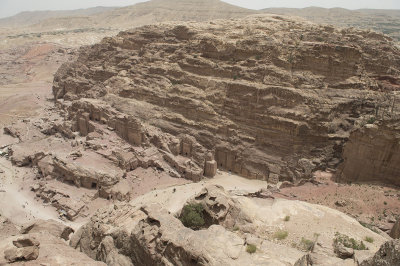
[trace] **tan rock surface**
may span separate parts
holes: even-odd
[[[99,44],[82,50],[77,61],[61,66],[55,77],[53,89],[55,99],[64,99],[61,103],[82,135],[93,132],[96,124],[104,123],[115,130],[119,136],[135,146],[152,144],[164,151],[163,159],[183,177],[196,181],[203,175],[208,153],[212,152],[219,168],[253,179],[267,180],[274,183],[281,181],[297,182],[302,178],[311,178],[311,173],[317,169],[336,168],[343,159],[342,150],[352,131],[369,123],[371,117],[377,120],[390,120],[397,125],[398,107],[390,105],[399,98],[394,91],[399,90],[399,51],[387,37],[379,34],[371,36],[365,31],[320,26],[283,17],[266,15],[249,17],[242,20],[219,21],[214,23],[172,23],[156,26],[148,26],[121,33],[115,37],[105,39]],[[394,155],[388,164],[376,161],[380,168],[373,177],[383,183],[399,179],[397,173],[398,157]],[[172,136],[177,136],[180,144],[178,157],[172,143]],[[384,50],[379,57],[374,57],[375,49]],[[350,157],[343,164],[354,165]],[[358,178],[351,173],[344,180]],[[356,172],[359,165],[349,168]],[[357,156],[358,164],[364,157]],[[392,141],[384,144],[390,147]]]
[[[6,235],[0,239],[0,264],[2,265],[11,262],[15,265],[58,265],[62,266],[67,265],[106,265],[102,263],[94,261],[85,255],[69,247],[63,239],[63,234],[59,235],[60,230],[66,227],[55,221],[35,221],[35,224],[31,226],[23,229],[23,234],[15,234],[13,237],[12,234]],[[29,233],[25,235],[26,229],[30,229]]]
[[[382,125],[378,126],[370,125],[360,130],[353,132],[344,148],[343,158],[345,161],[340,167],[336,177],[340,180],[355,182],[384,183],[396,186],[400,186],[400,125],[398,121],[387,125]]]
[[[380,266],[399,265],[400,263],[400,240],[396,239],[398,240],[392,240],[385,243],[374,256],[374,257],[360,264],[360,266]]]
[[[384,238],[363,227],[357,222],[344,214],[322,206],[283,200],[253,199],[242,196],[233,196],[218,186],[203,187],[200,183],[181,186],[175,190],[172,188],[162,191],[153,192],[133,200],[130,204],[119,204],[100,211],[71,238],[71,246],[80,249],[91,257],[106,262],[111,260],[107,256],[115,257],[118,253],[124,260],[128,259],[134,264],[156,264],[165,265],[181,263],[185,264],[216,265],[220,264],[239,265],[293,265],[302,259],[305,253],[301,251],[300,244],[302,238],[312,239],[312,234],[321,233],[316,241],[319,248],[314,250],[314,254],[326,258],[318,264],[314,257],[315,265],[326,265],[327,261],[345,262],[335,257],[333,249],[333,240],[336,229],[358,239],[362,238],[366,235],[373,235],[375,240],[373,244],[367,243],[371,257],[381,244],[385,242]],[[194,201],[203,204],[207,219],[207,228],[196,231],[187,228],[176,218],[184,204]],[[277,230],[287,230],[289,237],[283,240],[276,240],[273,236]],[[251,255],[245,251],[246,243],[254,244],[258,247],[256,253]],[[291,218],[288,223],[283,219],[288,213]],[[154,198],[154,192],[161,196]]]
[[[340,212],[304,202],[276,199],[289,189],[310,190],[308,184],[321,185],[313,176],[315,170],[334,169],[339,166],[338,180],[398,184],[398,130],[399,50],[387,36],[357,29],[336,29],[330,26],[320,26],[284,16],[268,15],[203,23],[169,23],[129,30],[91,47],[82,48],[77,59],[61,67],[54,80],[53,91],[57,103],[47,101],[49,87],[47,83],[32,85],[26,93],[19,90],[25,85],[4,85],[5,93],[1,100],[0,117],[14,123],[1,122],[7,137],[1,140],[1,165],[0,210],[19,223],[37,219],[59,219],[66,225],[60,226],[53,221],[33,222],[21,231],[34,235],[40,243],[38,258],[26,265],[48,264],[53,265],[97,265],[92,258],[111,265],[161,264],[261,265],[352,265],[368,261],[388,236],[377,234]],[[68,58],[74,58],[74,51],[41,43],[4,51],[0,56],[4,83],[47,81],[59,64]],[[133,26],[125,17],[142,12],[151,22],[155,11],[160,20],[180,17],[170,13],[165,0],[142,4],[143,10],[113,9],[115,24],[122,20]],[[345,261],[336,256],[332,242],[337,230],[360,241],[372,236],[374,243],[365,243],[369,250],[361,253],[348,250]],[[227,6],[217,1],[176,1],[185,10],[195,5],[215,6],[214,12],[202,8],[198,20],[207,19],[207,15],[226,17],[241,16],[252,12]],[[202,203],[207,220],[205,229],[194,231],[184,227],[178,218],[184,205],[189,202]],[[9,258],[36,257],[36,250],[24,250],[12,244],[17,238],[14,225],[4,218],[0,250],[12,247]],[[56,33],[48,40],[92,43],[108,33],[91,29],[86,33]],[[70,240],[70,245],[83,251],[91,258],[65,246],[69,233],[90,219]],[[353,198],[341,200],[338,208],[353,214],[361,210],[351,210]],[[37,25],[39,30],[65,22],[54,17]],[[390,192],[390,201],[386,202],[386,191],[380,202],[395,211],[396,195]],[[313,253],[305,253],[303,239],[313,242]],[[378,213],[391,221],[396,217],[385,208]],[[252,255],[246,252],[246,244],[255,244],[258,250]],[[288,232],[287,238],[277,240],[276,232]],[[390,245],[382,252],[397,250]],[[222,184],[225,190],[208,184]],[[100,206],[105,208],[89,218]],[[283,193],[271,184],[283,187]],[[13,64],[19,53],[24,55]],[[379,228],[391,229],[382,223]],[[215,11],[225,6],[224,12]],[[249,179],[240,179],[235,173]]]
[[[390,232],[390,236],[395,239],[399,239],[400,237],[400,220],[399,218],[393,226]]]

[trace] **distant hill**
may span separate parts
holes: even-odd
[[[256,11],[235,6],[218,0],[153,0],[152,1],[146,2],[123,8],[112,10],[95,16],[99,23],[104,23],[114,25],[123,25],[127,26],[139,24],[146,24],[150,22],[177,21],[202,21],[214,19],[222,19],[237,18],[256,13],[258,12]]]
[[[239,7],[217,0],[154,0],[146,2],[140,3],[134,5],[121,8],[107,8],[101,7],[83,10],[63,11],[52,11],[24,12],[12,17],[0,20],[0,27],[28,27],[36,32],[63,29],[94,28],[115,28],[122,29],[160,22],[169,21],[202,21],[216,19],[223,19],[243,17],[250,14],[261,13],[256,11]]]
[[[22,12],[10,17],[0,19],[0,27],[16,27],[27,26],[32,25],[51,18],[65,17],[82,16],[88,16],[93,15],[104,12],[113,10],[116,7],[94,7],[94,8],[71,10],[49,11],[32,11]]]
[[[125,7],[99,7],[67,11],[48,11],[24,12],[8,18],[0,19],[0,47],[8,47],[33,41],[53,42],[70,46],[78,46],[98,42],[102,37],[115,35],[120,31],[144,25],[170,21],[203,21],[219,19],[241,18],[253,14],[269,12],[268,13],[302,17],[313,22],[334,25],[344,27],[357,27],[365,29],[371,29],[388,34],[396,40],[400,42],[400,10],[381,10],[363,9],[354,11],[341,8],[328,9],[315,7],[301,9],[283,8],[270,8],[262,10],[252,10],[229,4],[219,0],[152,0]]]
[[[329,9],[316,7],[311,7],[300,9],[292,8],[271,8],[263,9],[264,12],[283,15],[298,16],[317,23],[330,24],[342,27],[355,27],[365,29],[370,29],[382,32],[389,35],[398,41],[400,41],[400,10],[361,9],[357,10],[349,10],[341,8],[333,8]]]

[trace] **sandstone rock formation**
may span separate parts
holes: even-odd
[[[213,153],[218,168],[250,178],[270,181],[274,183],[281,181],[297,182],[302,178],[309,178],[315,169],[335,168],[343,161],[342,180],[359,180],[358,173],[354,173],[375,148],[381,149],[373,175],[363,175],[364,181],[397,182],[399,159],[395,136],[391,136],[374,143],[369,151],[354,153],[351,145],[363,144],[364,133],[352,133],[348,151],[342,151],[352,131],[372,122],[398,125],[398,109],[395,103],[400,100],[394,91],[399,89],[400,52],[387,36],[354,29],[341,29],[302,22],[280,16],[264,15],[238,20],[185,24],[179,23],[145,27],[124,32],[112,38],[106,38],[99,44],[81,49],[78,60],[61,66],[55,77],[53,89],[54,95],[73,123],[72,130],[86,136],[103,124],[133,146],[157,148],[174,175],[193,180],[200,180],[204,174],[211,176],[216,166],[208,153]]]
[[[340,168],[338,174],[339,180],[343,180],[357,182],[373,182],[390,184],[396,186],[400,186],[400,125],[398,120],[393,123],[378,125],[369,125],[352,133],[348,141],[345,146],[343,154],[343,158],[345,162]]]
[[[312,185],[321,186],[325,199],[332,187],[338,191],[339,185],[326,182],[331,176],[318,180],[316,170],[336,171],[336,180],[343,182],[373,182],[400,185],[399,126],[400,51],[389,37],[375,32],[322,26],[282,16],[263,15],[238,19],[196,23],[173,22],[133,29],[105,39],[101,43],[80,49],[79,56],[59,69],[53,83],[54,102],[46,100],[44,111],[35,117],[25,118],[4,127],[7,140],[1,140],[1,173],[6,185],[0,191],[20,209],[27,220],[36,219],[19,227],[0,217],[0,264],[11,263],[26,265],[236,265],[351,265],[397,264],[398,243],[382,232],[377,234],[369,223],[361,224],[345,214],[326,207],[289,199],[303,198],[305,189],[313,197]],[[58,46],[41,46],[23,51],[35,63],[37,58],[61,60],[74,57],[72,50],[57,50]],[[390,205],[382,211],[377,204],[369,215],[379,213],[378,218],[394,223],[396,192],[382,190],[381,205]],[[185,208],[197,205],[201,224],[192,227],[185,222]],[[167,1],[150,1],[161,9],[148,9],[146,14],[162,13],[160,20],[169,16]],[[218,1],[173,0],[180,4],[227,6]],[[346,211],[354,207],[354,200],[335,198],[336,207]],[[52,220],[36,220],[39,206],[50,212],[42,214],[68,223],[70,227]],[[244,15],[253,12],[240,9],[229,10],[216,14],[216,8],[212,16]],[[15,82],[8,78],[17,66],[10,57],[6,62],[5,82]],[[334,237],[339,233],[351,242],[363,243],[362,248],[337,242]],[[129,17],[138,10],[117,9],[111,13]],[[302,195],[282,191],[290,188],[304,189]],[[208,12],[204,9],[198,13],[200,21],[207,18]],[[378,227],[386,232],[391,228],[380,220]],[[28,80],[25,69],[17,80]],[[393,227],[391,235],[397,237],[398,223]],[[71,236],[77,226],[85,224]],[[8,218],[15,212],[7,210]]]
[[[334,230],[337,224],[328,224],[335,216],[337,222],[342,226],[341,230],[358,238],[366,234],[374,234],[376,244],[369,244],[367,252],[370,258],[384,241],[382,237],[373,233],[348,217],[338,212],[310,204],[301,208],[301,204],[294,207],[293,202],[260,198],[254,199],[243,196],[233,196],[218,186],[202,187],[199,183],[179,187],[179,191],[173,192],[172,188],[157,192],[162,198],[149,194],[136,199],[129,204],[117,204],[101,210],[92,217],[89,223],[80,228],[71,239],[70,245],[82,251],[92,258],[113,265],[117,262],[126,265],[277,265],[309,265],[307,261],[316,265],[342,265],[355,265],[353,259],[343,260],[335,256],[333,245]],[[196,231],[185,227],[178,218],[184,205],[195,202],[202,205],[204,209],[205,228]],[[299,236],[313,233],[303,231],[302,227],[305,220],[308,228],[312,227],[316,232],[324,232],[315,241],[315,250],[309,255],[303,251],[300,244],[296,245]],[[289,233],[289,241],[278,241],[270,234],[279,228],[285,228]],[[282,224],[283,211],[288,211],[292,212],[293,226]],[[257,246],[257,251],[253,254],[246,252],[246,247],[249,243]],[[312,222],[309,217],[315,218]]]
[[[4,251],[4,256],[7,261],[11,263],[17,261],[24,261],[35,260],[38,258],[39,254],[39,248],[40,242],[35,239],[34,237],[25,236],[17,239],[12,242],[14,246]]]
[[[400,239],[400,220],[399,218],[393,226],[390,232],[390,236],[395,239]]]
[[[69,238],[70,234],[74,232],[74,231],[71,227],[60,224],[60,223],[53,220],[36,220],[36,221],[26,224],[22,226],[21,231],[22,234],[35,233],[39,233],[43,231],[47,231],[48,232],[52,235],[59,238],[63,239],[67,241]]]
[[[360,266],[380,266],[399,265],[400,263],[400,240],[393,240],[385,243],[374,256],[374,257],[360,264]]]
[[[36,221],[27,227],[23,227],[20,233],[13,233],[9,232],[7,235],[3,235],[0,241],[0,264],[5,265],[9,263],[13,265],[98,265],[104,265],[103,263],[94,261],[85,255],[69,247],[64,240],[67,235],[65,234],[67,227],[55,221]]]

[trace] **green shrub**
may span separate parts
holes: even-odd
[[[279,240],[283,240],[284,239],[288,236],[288,232],[286,231],[278,230],[280,231],[276,231],[274,235],[274,238]]]
[[[284,221],[288,222],[290,220],[290,216],[286,215],[288,216],[285,216]]]
[[[201,203],[192,203],[184,206],[181,215],[179,219],[183,224],[186,227],[190,228],[194,230],[197,230],[203,227],[205,223],[203,215],[203,211],[204,209]]]
[[[375,240],[371,237],[367,237],[369,236],[365,237],[365,239],[364,240],[369,243],[373,243],[374,241]]]
[[[373,124],[376,120],[376,118],[374,117],[372,117],[367,120],[367,124]]]
[[[246,251],[251,254],[255,253],[257,249],[257,248],[256,246],[252,244],[248,244],[246,248]]]
[[[362,241],[358,241],[353,238],[350,238],[349,236],[336,232],[335,235],[334,243],[340,243],[344,246],[348,248],[351,248],[355,250],[366,250],[368,249]]]
[[[311,240],[307,239],[306,239],[302,237],[300,244],[300,246],[303,250],[308,251],[312,251],[313,248],[315,244],[315,242]]]
[[[232,230],[235,231],[239,231],[240,230],[239,226],[235,225]]]

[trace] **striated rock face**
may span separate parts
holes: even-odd
[[[400,123],[397,121],[391,124],[378,126],[374,125],[368,125],[360,130],[353,132],[345,146],[343,156],[344,162],[340,167],[338,174],[338,180],[361,182],[381,182],[397,186],[400,186]]]
[[[342,149],[351,132],[373,116],[386,119],[389,115],[376,107],[378,101],[384,107],[390,104],[382,100],[383,94],[391,98],[400,87],[400,52],[386,36],[353,29],[337,30],[331,27],[312,24],[278,16],[251,16],[245,19],[205,23],[171,24],[144,27],[124,32],[112,38],[106,38],[99,44],[81,49],[78,59],[61,67],[55,76],[53,90],[55,98],[65,100],[61,103],[73,124],[73,130],[85,135],[93,132],[96,124],[105,124],[116,131],[119,136],[134,146],[156,146],[170,167],[176,169],[176,174],[193,180],[198,180],[204,175],[213,176],[216,167],[247,177],[275,182],[287,180],[292,182],[311,175],[315,169],[335,168],[342,160]],[[398,173],[396,155],[379,164],[385,175],[384,181],[392,181]],[[346,170],[344,174],[346,179],[357,179],[358,175]],[[352,162],[348,151],[344,153],[350,165],[360,166],[360,161]],[[390,140],[380,140],[378,145],[387,147],[390,154]],[[391,116],[399,111],[395,105]],[[361,156],[369,156],[367,151]],[[381,178],[383,173],[373,178]]]

